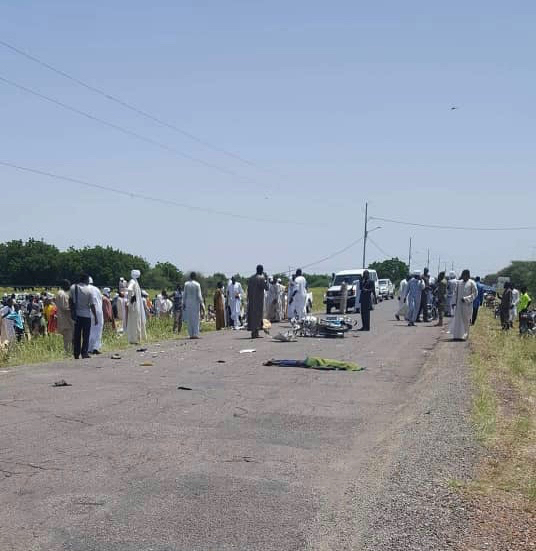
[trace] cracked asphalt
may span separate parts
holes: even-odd
[[[470,390],[465,344],[446,342],[445,333],[425,323],[413,329],[393,319],[394,301],[381,303],[372,314],[372,332],[352,332],[343,339],[301,339],[295,343],[279,343],[267,338],[251,341],[243,331],[229,331],[206,334],[198,341],[180,340],[148,346],[148,352],[122,351],[120,361],[101,356],[88,360],[12,368],[0,374],[0,550],[5,551],[87,551],[362,550],[453,549],[466,523],[465,512],[448,482],[470,477],[476,455],[467,414]],[[337,372],[261,366],[269,358],[301,359],[309,355],[355,361],[366,368],[360,372]],[[52,387],[61,378],[73,386]],[[257,352],[240,354],[246,348],[255,348]]]

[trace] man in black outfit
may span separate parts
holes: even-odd
[[[365,270],[360,284],[360,295],[359,299],[362,322],[362,327],[359,331],[370,331],[370,312],[372,309],[372,296],[376,297],[375,286],[374,282],[370,280],[368,270]]]

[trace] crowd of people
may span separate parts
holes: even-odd
[[[237,330],[247,328],[251,330],[253,337],[257,336],[264,319],[276,322],[288,318],[300,319],[306,315],[307,283],[301,271],[297,270],[286,289],[280,279],[268,277],[263,270],[248,280],[247,294],[235,277],[217,284],[213,302],[207,310],[196,273],[192,272],[184,286],[178,285],[169,296],[165,289],[152,300],[147,292],[139,286],[140,270],[132,270],[130,282],[120,277],[116,290],[112,293],[109,287],[99,289],[88,274],[82,273],[75,284],[64,279],[55,295],[48,291],[40,293],[4,295],[0,312],[0,343],[4,344],[58,333],[63,336],[65,352],[77,358],[87,358],[101,353],[103,329],[108,325],[113,330],[126,335],[129,343],[138,344],[146,339],[146,322],[151,316],[172,320],[172,331],[181,333],[183,322],[187,325],[189,338],[198,339],[203,319],[215,321],[218,330],[228,327]],[[262,288],[262,301],[259,295]]]
[[[236,278],[218,282],[211,305],[207,309],[196,273],[192,272],[184,286],[178,285],[169,296],[165,289],[152,300],[139,284],[140,270],[132,270],[130,282],[121,277],[113,294],[109,287],[99,289],[88,274],[82,273],[74,285],[64,279],[55,295],[47,291],[37,294],[4,296],[0,310],[0,344],[59,333],[63,336],[64,350],[76,358],[86,358],[101,351],[103,330],[107,325],[113,330],[126,335],[129,343],[137,344],[146,340],[146,321],[152,316],[170,320],[173,332],[181,332],[184,322],[187,326],[189,338],[199,339],[203,319],[215,321],[217,331],[227,327],[235,330],[248,329],[256,339],[265,321],[302,320],[307,315],[308,283],[299,268],[284,287],[280,279],[267,277],[261,264],[247,283],[247,293]],[[449,331],[454,340],[464,340],[468,338],[470,326],[475,324],[485,293],[491,289],[482,284],[479,277],[472,279],[469,270],[464,270],[458,280],[455,272],[440,272],[437,278],[431,277],[426,267],[423,271],[415,271],[400,282],[396,319],[405,318],[411,328],[417,323],[437,320],[436,326],[443,326],[444,318],[452,318]],[[520,290],[507,281],[500,299],[499,313],[503,330],[511,328],[516,317],[530,306],[532,300],[523,286]],[[356,311],[360,312],[362,323],[361,331],[370,331],[370,315],[377,298],[374,284],[366,269],[361,280],[356,281]],[[346,287],[341,292],[341,311],[346,312]]]

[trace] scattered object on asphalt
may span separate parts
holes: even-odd
[[[118,354],[116,353],[112,355],[111,358],[112,359],[116,360],[121,359],[121,356]]]
[[[292,325],[292,330],[295,335],[301,337],[342,337],[355,326],[357,322],[346,316],[328,316],[325,318],[318,318],[314,316],[307,316],[300,320],[293,320]]]
[[[0,373],[9,373],[9,370],[0,370]]]
[[[268,335],[270,334],[270,330],[272,326],[271,322],[269,320],[265,319],[263,319],[263,326],[262,328],[264,333]]]
[[[257,461],[252,457],[250,456],[240,456],[242,457],[237,457],[224,461],[227,462],[231,463],[234,462],[243,462],[252,463]]]
[[[155,365],[151,362],[148,361],[140,363],[140,366],[151,366]]]
[[[225,360],[217,360],[217,363],[226,363]]]
[[[97,366],[94,367],[98,369],[102,368],[103,367],[99,365]]]
[[[296,342],[297,340],[295,336],[293,331],[287,330],[289,331],[284,332],[280,332],[276,335],[272,337],[273,340],[283,342]]]
[[[256,352],[256,349],[243,349],[238,352],[241,354],[248,353],[252,353]]]
[[[72,384],[68,383],[63,379],[60,380],[55,382],[54,381],[53,387],[63,387],[72,386]]]
[[[273,359],[266,362],[262,365],[269,366],[292,367],[299,367],[326,370],[336,370],[359,371],[364,369],[355,363],[331,359],[315,357],[309,357],[304,360],[277,360]]]
[[[189,391],[193,390],[192,388],[184,386],[178,386],[177,389],[180,390],[185,390]]]
[[[139,352],[146,352],[147,350],[147,348],[140,348],[135,351]]]
[[[235,410],[236,409],[241,411],[239,412],[235,412],[233,413],[233,417],[242,417],[248,414],[249,413],[247,409],[239,406],[236,406]]]

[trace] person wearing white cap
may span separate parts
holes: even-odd
[[[186,322],[190,339],[198,339],[200,330],[200,313],[202,308],[204,311],[204,303],[200,285],[196,280],[196,273],[192,272],[190,275],[190,279],[184,284],[183,299],[184,318]]]
[[[127,299],[126,320],[127,336],[129,344],[138,344],[146,339],[146,319],[144,301],[142,297],[142,292],[138,280],[141,274],[140,270],[132,270],[131,277],[127,289]]]
[[[93,280],[90,276],[88,286],[93,298],[93,303],[95,306],[97,318],[97,324],[92,324],[91,327],[89,342],[89,352],[92,354],[101,354],[100,350],[102,346],[102,335],[104,322],[102,304],[102,296],[100,291],[97,287],[93,285]]]
[[[407,320],[408,318],[408,326],[415,326],[415,322],[418,316],[422,293],[425,287],[425,283],[421,278],[421,272],[418,270],[413,273],[412,279],[408,282],[406,296],[408,307]]]
[[[449,331],[453,340],[466,340],[469,334],[470,325],[472,316],[473,301],[478,297],[478,289],[475,282],[470,277],[470,271],[466,269],[461,273],[461,279],[457,282],[457,286],[455,296],[455,308],[454,317],[450,324]]]

